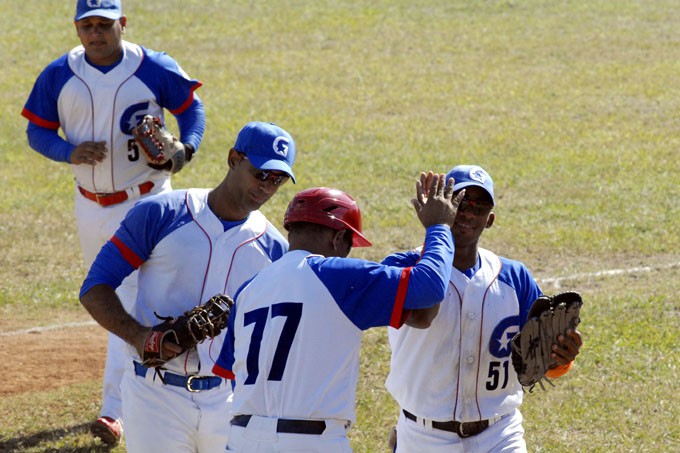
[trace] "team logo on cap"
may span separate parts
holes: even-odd
[[[101,7],[102,1],[103,0],[87,0],[87,6],[91,8],[97,8]]]
[[[284,158],[287,156],[289,147],[289,142],[287,138],[282,136],[278,136],[273,143],[273,148],[274,152],[284,157]]]
[[[470,170],[469,175],[470,179],[477,181],[482,184],[484,184],[487,177],[487,175],[485,171],[481,168],[477,167]]]

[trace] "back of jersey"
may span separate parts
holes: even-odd
[[[356,387],[358,378],[361,331],[343,313],[327,289],[307,264],[308,251],[294,251],[287,254],[263,270],[238,296],[234,322],[234,363],[232,368],[236,383],[232,413],[296,419],[338,419],[355,421],[354,406]]]

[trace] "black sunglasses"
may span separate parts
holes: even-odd
[[[493,204],[486,201],[478,200],[471,200],[464,197],[461,201],[458,208],[461,211],[470,211],[476,216],[488,214],[493,208]]]
[[[256,179],[262,182],[270,181],[274,186],[278,186],[282,184],[288,180],[290,176],[284,173],[276,173],[271,170],[261,170],[253,174]],[[249,160],[246,154],[239,152],[238,154],[247,160]]]
[[[254,177],[260,181],[264,182],[269,181],[275,186],[278,186],[285,182],[289,179],[289,175],[285,174],[275,173],[272,171],[265,170],[254,173]]]

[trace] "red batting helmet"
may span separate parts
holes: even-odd
[[[352,197],[342,191],[323,187],[304,190],[298,193],[289,204],[284,217],[284,226],[287,230],[289,225],[296,222],[305,222],[323,225],[337,230],[350,229],[353,233],[353,247],[367,247],[373,245],[362,234],[361,214],[358,206]]]

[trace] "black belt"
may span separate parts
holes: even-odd
[[[190,392],[199,392],[203,390],[209,390],[220,386],[223,381],[222,378],[215,376],[180,375],[165,371],[161,376],[161,380],[165,384],[184,388]],[[150,369],[133,360],[136,376],[145,377],[147,372]]]
[[[277,421],[277,433],[307,434],[318,435],[323,433],[326,428],[326,423],[322,420],[309,420],[283,419],[279,418]],[[247,427],[252,415],[235,415],[231,421],[231,425],[242,427]]]
[[[455,433],[460,437],[464,438],[476,435],[485,430],[489,425],[489,420],[482,420],[474,422],[468,422],[462,423],[454,420],[445,422],[433,421],[431,423],[433,428],[436,429],[445,431]],[[418,417],[403,409],[402,410],[407,419],[417,422]]]

